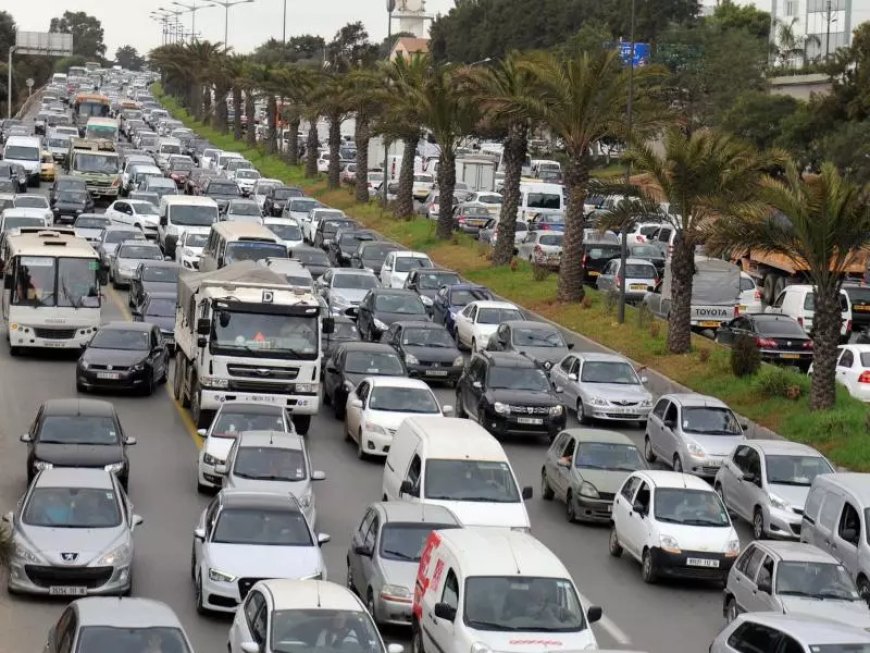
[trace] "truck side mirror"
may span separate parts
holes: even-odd
[[[326,335],[334,334],[335,329],[335,319],[331,317],[327,317],[322,319],[322,333]]]

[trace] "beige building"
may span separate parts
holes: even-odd
[[[400,57],[408,58],[416,54],[427,54],[429,51],[429,40],[424,38],[406,37],[400,37],[396,42],[390,54],[390,59],[394,60]]]

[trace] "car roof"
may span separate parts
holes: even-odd
[[[365,608],[358,598],[348,589],[342,585],[327,581],[309,580],[273,579],[261,581],[262,585],[272,597],[274,608],[282,610],[295,609],[315,610],[313,609],[353,611],[364,613]]]
[[[34,482],[35,487],[79,488],[114,489],[112,478],[112,473],[100,468],[70,468],[56,467],[41,470]]]
[[[429,385],[424,381],[420,379],[416,379],[402,376],[370,376],[362,380],[369,382],[374,387],[392,387],[407,388],[430,389]]]
[[[340,347],[345,349],[347,351],[357,351],[389,353],[395,353],[395,349],[391,346],[384,343],[353,341],[354,342],[343,343]]]
[[[42,405],[42,409],[43,415],[61,415],[68,416],[72,415],[81,416],[115,416],[115,410],[113,404],[109,401],[94,399],[64,398],[46,400]]]
[[[301,511],[298,501],[292,493],[253,491],[244,489],[224,488],[219,493],[220,503],[223,507],[238,508],[255,508],[276,510]]]
[[[618,354],[591,352],[575,352],[570,355],[575,356],[583,361],[626,363],[630,365],[632,364],[630,360],[623,356]]]
[[[150,268],[152,267],[157,268],[176,268],[181,269],[181,266],[177,262],[173,261],[168,261],[149,260],[141,262],[140,266]],[[142,241],[137,240],[136,243],[140,245]]]
[[[474,305],[480,308],[486,308],[509,309],[519,310],[519,307],[509,302],[494,300],[476,300],[472,302],[468,305]]]
[[[150,299],[160,299],[177,300],[177,293],[170,291],[146,291],[145,296]]]
[[[823,481],[826,480],[846,489],[855,495],[863,503],[870,503],[870,474],[862,473],[847,472],[845,473],[836,473],[823,475],[816,477]]]
[[[704,480],[696,476],[679,472],[660,470],[639,470],[633,474],[641,475],[655,487],[672,488],[683,488],[691,490],[696,490],[713,491],[711,486]]]
[[[501,323],[502,325],[506,325],[512,328],[520,328],[537,329],[551,331],[559,331],[558,327],[544,322],[532,320],[509,320]]]
[[[183,627],[175,613],[169,606],[162,602],[144,598],[106,597],[89,597],[74,601],[72,605],[77,613],[80,627],[105,625],[114,627],[133,628],[172,627],[183,631]]]
[[[504,576],[509,567],[511,574],[529,577],[542,577],[569,578],[570,575],[562,562],[542,543],[532,535],[507,529],[473,528],[439,530],[442,543],[450,545],[460,559],[462,567],[475,576]]]
[[[805,444],[793,441],[774,439],[750,439],[741,444],[752,445],[767,455],[796,455],[815,456],[822,457],[822,454],[815,449]]]
[[[407,250],[397,250],[394,254],[396,258],[402,257],[419,258],[429,258],[428,254],[423,252]]]
[[[386,295],[396,295],[403,296],[412,295],[416,297],[420,296],[414,291],[409,289],[399,288],[391,288],[377,287],[370,290],[373,294]]]
[[[576,438],[581,442],[590,442],[611,443],[635,446],[632,440],[625,435],[619,432],[603,429],[577,428],[570,429],[565,429],[562,433],[567,433]]]
[[[786,614],[770,612],[746,613],[740,616],[741,623],[747,621],[766,625],[786,633],[812,646],[828,644],[859,643],[870,643],[870,633],[859,628],[821,618],[799,613]]]
[[[464,418],[446,417],[434,415],[416,415],[408,418],[402,423],[412,426],[419,433],[424,433],[427,440],[427,456],[431,459],[467,459],[507,461],[507,457],[500,443],[488,432],[483,427]],[[457,433],[461,433],[462,437],[457,439]]]
[[[374,503],[370,507],[377,510],[386,517],[386,522],[411,522],[439,524],[453,524],[460,525],[459,519],[445,506],[434,504],[403,501],[383,501]]]
[[[237,435],[238,447],[247,446],[268,447],[278,449],[282,449],[305,450],[305,445],[303,438],[296,433],[288,433],[280,431],[243,431]]]
[[[715,397],[699,394],[701,393],[674,393],[661,396],[667,398],[682,406],[692,406],[719,407],[728,408],[727,404]]]
[[[493,365],[497,367],[526,368],[537,368],[538,364],[533,360],[520,353],[496,351],[485,351],[482,355]]]
[[[811,544],[796,541],[780,540],[763,540],[754,542],[755,544],[779,559],[785,561],[800,561],[815,562],[837,564],[838,562],[831,554]]]

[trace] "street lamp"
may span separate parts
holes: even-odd
[[[230,6],[231,7],[242,4],[254,2],[256,0],[206,0],[217,6],[221,6],[225,8],[225,30],[224,39],[225,53],[228,49],[228,19]]]
[[[635,32],[636,0],[631,0],[630,23],[630,46],[627,108],[626,143],[630,143],[633,126],[633,109],[635,53]],[[621,235],[619,289],[618,314],[618,321],[621,325],[625,320],[626,288],[627,236],[628,224],[623,224],[620,231]],[[626,165],[625,182],[626,187],[630,185],[631,167],[630,163]]]
[[[175,17],[174,22],[172,26],[174,32],[174,36],[173,41],[177,43],[180,39],[180,35],[177,29],[177,26],[180,22],[179,16],[184,12],[180,10],[159,7],[158,10],[161,11],[166,12],[167,15],[171,15]]]
[[[389,147],[387,139],[384,137],[384,155],[383,178],[383,206],[387,208],[388,202],[388,171]],[[393,13],[396,7],[396,0],[386,0],[386,6],[388,14],[388,27],[387,44],[389,47],[392,36],[392,23]],[[388,62],[390,58],[389,49],[386,54]]]
[[[150,17],[154,20],[162,24],[162,45],[165,45],[169,43],[169,14],[165,13],[160,13],[156,11],[150,12]]]
[[[214,5],[204,5],[196,6],[196,0],[192,0],[193,4],[189,5],[176,0],[172,0],[172,4],[185,9],[180,13],[191,13],[191,35],[192,40],[196,41],[196,12],[199,10],[212,7]]]

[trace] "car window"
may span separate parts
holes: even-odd
[[[666,399],[660,399],[653,410],[653,414],[660,419],[664,421],[664,416],[670,402]]]
[[[752,556],[757,549],[757,547],[753,544],[749,544],[741,554],[735,564],[736,569],[743,574],[747,574],[747,566]]]
[[[376,515],[363,537],[363,544],[368,550],[373,551],[375,550],[375,543],[379,526],[379,519]]]
[[[408,470],[407,480],[411,481],[411,485],[416,488],[418,488],[422,470],[422,462],[419,455],[414,455]]]
[[[843,498],[835,494],[829,493],[825,498],[819,519],[821,525],[830,531],[834,530],[837,517],[840,515],[840,510],[843,503]]]
[[[442,593],[441,602],[445,603],[456,610],[459,604],[459,587],[456,575],[452,569],[448,571],[445,581],[444,588]]]
[[[838,530],[838,535],[842,540],[851,544],[857,547],[859,541],[860,527],[860,517],[858,512],[849,502],[845,502],[841,514]]]
[[[785,292],[782,292],[776,299],[773,305],[773,307],[778,308],[782,308],[786,294]]]
[[[745,573],[748,578],[753,579],[757,574],[765,555],[764,551],[756,547],[747,561],[745,568]]]
[[[782,635],[779,631],[764,625],[750,622],[746,622],[737,628],[728,639],[728,646],[739,653],[769,653],[776,651]]]
[[[766,584],[771,587],[773,578],[774,564],[773,559],[768,555],[767,555],[760,566],[756,580],[756,585]]]
[[[854,353],[850,350],[846,349],[843,350],[837,365],[839,367],[851,368],[854,362]]]
[[[629,502],[631,502],[636,489],[640,484],[642,480],[638,477],[630,477],[624,484],[620,492],[624,499],[625,499]]]

